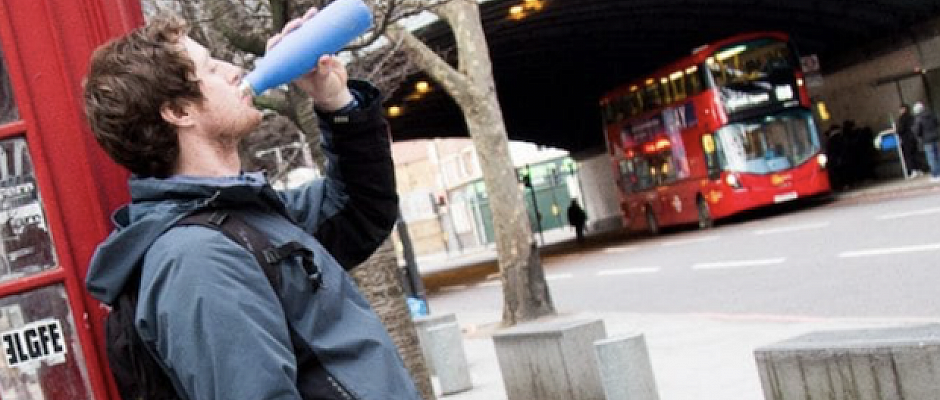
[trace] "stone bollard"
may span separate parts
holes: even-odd
[[[606,400],[659,400],[656,384],[647,348],[643,334],[631,334],[600,340],[594,343],[594,347],[601,376]]]
[[[509,400],[604,400],[604,393],[593,350],[593,343],[607,335],[602,320],[557,320],[539,321],[521,325],[508,329],[493,336],[498,361]]]
[[[755,353],[765,400],[801,400],[806,399],[851,400],[863,399],[934,400],[940,397],[940,324],[913,327],[815,332],[757,349]]]
[[[462,340],[462,335],[458,323],[452,323],[435,325],[427,330],[431,359],[436,371],[437,376],[440,383],[441,390],[444,395],[452,394],[472,389],[472,384]]]
[[[428,367],[429,371],[432,375],[438,375],[433,364],[433,358],[431,354],[431,343],[428,334],[428,329],[438,325],[446,324],[457,323],[455,314],[451,313],[450,314],[423,316],[424,317],[415,317],[413,320],[418,336],[420,346]]]

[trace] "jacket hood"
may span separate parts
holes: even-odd
[[[86,287],[92,296],[109,305],[117,298],[127,281],[135,274],[152,243],[182,218],[202,208],[213,207],[231,208],[254,207],[275,208],[282,212],[282,206],[276,193],[262,178],[229,179],[181,179],[131,178],[129,185],[132,202],[117,210],[111,218],[115,228],[111,233],[97,248],[90,263],[86,279]]]

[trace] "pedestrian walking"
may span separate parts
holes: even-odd
[[[112,159],[130,171],[130,203],[113,214],[116,230],[99,246],[90,265],[86,285],[92,296],[111,305],[126,287],[139,287],[135,320],[138,335],[172,382],[166,389],[181,399],[204,400],[333,399],[416,400],[420,397],[385,328],[344,269],[351,269],[366,259],[387,237],[395,223],[398,211],[387,123],[383,118],[380,92],[368,83],[349,80],[344,65],[334,56],[323,56],[314,70],[294,81],[312,98],[321,123],[330,162],[324,178],[295,189],[274,191],[262,173],[242,172],[238,146],[260,123],[262,114],[252,106],[252,97],[240,90],[243,69],[213,57],[207,49],[187,36],[186,26],[178,17],[164,16],[95,50],[83,88],[87,118],[97,141]],[[178,225],[182,220],[209,210],[228,211],[291,255],[276,265],[277,276],[271,278],[249,250],[219,231],[200,225]],[[302,19],[294,20],[268,42],[268,49],[314,14],[309,13]]]
[[[931,181],[940,182],[940,142],[940,124],[935,114],[926,108],[923,103],[918,102],[913,105],[912,111],[915,117],[913,131],[922,143],[931,175]]]
[[[572,199],[567,211],[568,222],[575,228],[576,239],[579,244],[584,244],[584,230],[587,219],[585,211],[581,208],[576,199]]]

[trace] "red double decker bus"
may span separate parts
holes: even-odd
[[[647,230],[658,234],[660,227],[698,222],[700,227],[710,227],[715,220],[749,209],[827,193],[830,188],[821,138],[812,117],[811,106],[796,53],[786,33],[762,32],[738,35],[697,49],[690,56],[669,65],[644,78],[619,87],[603,96],[600,101],[607,145],[616,172],[625,226],[632,230]]]

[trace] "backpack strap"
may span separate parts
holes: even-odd
[[[280,261],[297,254],[302,256],[302,264],[314,289],[318,289],[322,282],[322,275],[313,259],[313,253],[306,247],[295,241],[291,241],[279,246],[273,246],[267,236],[235,214],[225,210],[202,210],[189,215],[177,222],[175,226],[197,225],[217,230],[252,253],[270,283],[276,292],[280,285],[280,275],[277,265]]]

